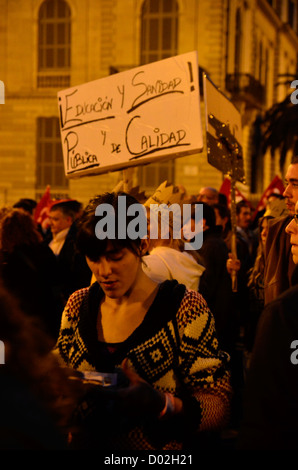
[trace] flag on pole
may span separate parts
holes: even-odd
[[[262,211],[266,206],[268,199],[269,196],[273,193],[280,195],[282,195],[285,189],[284,185],[280,177],[276,175],[275,177],[266,189],[263,194],[255,210],[252,218],[254,219],[257,216],[258,212]]]
[[[231,205],[231,182],[229,178],[225,178],[219,190],[219,192],[225,195],[227,199],[227,203],[229,208]],[[241,193],[237,187],[235,189],[235,195],[236,203],[237,203],[242,200],[244,200],[253,210],[253,207],[249,200]]]
[[[38,203],[36,207],[34,215],[34,219],[36,223],[42,226],[43,226],[45,222],[48,217],[48,212],[52,202],[50,190],[50,186],[48,185],[41,199]]]

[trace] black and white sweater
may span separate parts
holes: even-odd
[[[166,281],[160,285],[158,293],[141,324],[122,344],[109,345],[98,342],[96,325],[99,305],[103,293],[97,283],[88,288],[82,289],[71,295],[63,313],[60,332],[55,351],[63,365],[81,371],[89,370],[104,372],[112,371],[114,367],[120,367],[124,358],[128,358],[128,365],[154,387],[163,392],[167,391],[182,399],[186,411],[182,421],[169,419],[166,425],[154,418],[148,427],[151,431],[146,433],[146,425],[137,426],[126,434],[125,442],[121,444],[120,439],[112,444],[113,448],[136,449],[168,449],[181,448],[181,442],[188,431],[194,431],[215,429],[222,424],[229,411],[230,391],[229,373],[227,367],[228,355],[218,349],[214,319],[203,297],[197,292],[188,290],[176,281]]]

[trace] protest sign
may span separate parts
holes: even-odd
[[[203,147],[200,107],[197,52],[191,52],[119,73],[65,90],[58,92],[58,101],[65,174],[68,178],[72,178],[103,173],[195,153],[202,151]]]
[[[239,181],[244,182],[243,156],[242,153],[242,126],[240,113],[233,103],[218,89],[206,75],[204,75],[204,94],[206,114],[207,150],[208,158],[208,162],[223,173],[230,176],[234,179]]]

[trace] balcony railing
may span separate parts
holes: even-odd
[[[61,89],[66,88],[70,86],[70,72],[68,71],[63,71],[59,70],[57,71],[53,71],[47,70],[49,71],[42,71],[44,72],[39,71],[37,77],[37,88],[57,88]]]
[[[266,91],[264,86],[257,80],[249,74],[226,74],[226,88],[233,96],[235,98],[241,99],[247,101],[252,102],[256,105],[264,105],[266,97]]]

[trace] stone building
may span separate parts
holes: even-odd
[[[138,66],[194,50],[198,51],[199,67],[207,73],[215,84],[233,101],[241,112],[243,128],[243,144],[246,185],[242,190],[253,200],[257,199],[279,170],[277,161],[266,154],[264,158],[252,153],[256,118],[290,92],[290,82],[295,79],[297,66],[298,36],[297,38],[298,8],[297,0],[72,0],[0,0],[0,79],[5,85],[5,104],[0,104],[0,205],[13,203],[21,197],[39,199],[47,184],[51,186],[52,197],[74,197],[85,203],[93,195],[113,188],[122,177],[121,171],[72,180],[65,179],[63,164],[57,100],[58,91]],[[205,149],[202,153],[140,168],[134,170],[134,183],[148,194],[164,179],[184,185],[190,194],[196,194],[202,186],[208,185],[219,188],[224,176],[209,164]],[[202,118],[204,113],[202,98]]]

